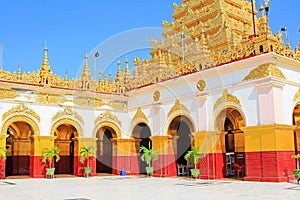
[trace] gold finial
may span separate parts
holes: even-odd
[[[121,66],[120,68],[121,64],[120,60],[118,60],[118,68],[115,80],[115,82],[119,82],[121,77]]]
[[[102,81],[103,79],[103,73],[101,69],[100,68],[99,75],[99,81]]]
[[[65,81],[68,81],[68,65],[66,66],[65,77]]]
[[[44,55],[43,62],[41,68],[41,70],[48,71],[50,71],[50,68],[48,58],[48,49],[46,45],[44,48]]]
[[[129,67],[128,63],[128,59],[126,58],[125,64],[126,63],[125,75],[129,77],[130,75]]]
[[[81,77],[84,78],[88,78],[89,80],[90,76],[90,72],[88,64],[88,55],[86,52],[85,58],[85,62],[83,71]]]
[[[109,84],[112,84],[112,75],[113,74],[109,73]]]

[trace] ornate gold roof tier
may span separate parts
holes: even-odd
[[[44,48],[44,57],[42,65],[38,72],[24,72],[23,75],[20,68],[17,72],[12,73],[0,69],[0,81],[10,82],[40,86],[45,87],[60,88],[112,94],[124,94],[126,90],[134,89],[159,82],[214,66],[220,65],[263,53],[272,52],[300,61],[300,42],[298,47],[295,52],[291,49],[290,44],[284,45],[281,32],[276,35],[272,33],[268,24],[268,19],[265,15],[263,9],[261,9],[260,16],[255,18],[255,24],[256,34],[253,33],[252,8],[251,2],[244,0],[184,0],[182,5],[173,4],[174,9],[173,22],[163,21],[163,39],[159,41],[152,39],[152,48],[150,52],[152,57],[148,60],[141,60],[137,57],[134,58],[134,64],[135,68],[131,73],[129,69],[129,60],[125,61],[125,69],[121,70],[121,63],[118,61],[118,70],[114,81],[110,73],[107,79],[100,71],[100,77],[98,81],[94,80],[91,76],[88,61],[88,55],[85,56],[85,62],[81,77],[70,80],[58,76],[52,73],[50,67],[48,59],[48,47]],[[255,15],[258,12],[254,10]]]

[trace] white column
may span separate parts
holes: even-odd
[[[197,131],[204,131],[208,130],[208,125],[207,108],[207,103],[208,95],[204,94],[206,95],[202,95],[196,96],[196,100],[198,104],[198,116],[197,114],[198,119],[197,119],[199,130]]]
[[[258,101],[259,117],[258,115],[259,120],[259,124],[283,124],[284,122],[283,105],[283,97],[282,92],[283,84],[274,82],[270,82],[268,83],[264,83],[260,85],[256,86],[256,87],[258,94]]]

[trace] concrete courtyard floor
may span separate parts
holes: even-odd
[[[300,200],[300,186],[296,182],[290,183],[278,183],[252,182],[229,180],[195,180],[188,178],[160,178],[136,176],[128,176],[124,177],[118,176],[96,176],[98,177],[82,178],[81,177],[46,179],[12,179],[0,180],[0,200],[28,200],[93,200],[100,199],[104,200],[117,199],[143,200],[150,199],[156,200],[167,199],[177,200],[198,199],[228,199],[232,200],[239,199],[277,199]]]

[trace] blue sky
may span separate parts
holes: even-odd
[[[114,73],[114,69],[107,69],[106,65],[111,64],[116,67],[115,59],[121,58],[123,68],[124,66],[124,59],[128,57],[131,67],[133,66],[132,56],[137,55],[145,58],[149,55],[144,52],[149,50],[151,45],[150,40],[152,33],[154,38],[159,38],[162,20],[172,21],[173,7],[173,1],[180,5],[182,0],[153,0],[149,1],[139,0],[129,0],[125,1],[115,0],[106,1],[96,0],[12,0],[0,0],[0,45],[4,45],[2,63],[0,63],[5,70],[16,71],[20,62],[24,71],[36,71],[40,68],[43,57],[43,48],[46,40],[49,51],[49,60],[52,71],[57,74],[64,76],[67,67],[70,78],[77,76],[81,73],[80,69],[86,52],[93,54],[93,52],[98,51],[102,46],[110,49],[106,52],[100,52],[100,56],[96,61],[90,59],[90,67],[97,70],[91,69],[92,73],[99,70],[99,66],[106,74],[110,72]],[[269,16],[270,25],[273,33],[277,33],[281,28],[286,25],[293,49],[297,46],[300,35],[298,31],[300,24],[300,5],[299,0],[271,0],[271,4]],[[144,38],[139,38],[143,44],[143,51],[138,50],[132,51],[135,48],[133,42],[135,35],[131,32],[136,33],[139,31],[144,31]],[[122,41],[122,36],[130,33],[133,39]],[[102,60],[110,56],[108,55],[114,55],[102,65]],[[124,56],[123,54],[128,51],[132,52]],[[257,0],[258,5],[261,1]]]

